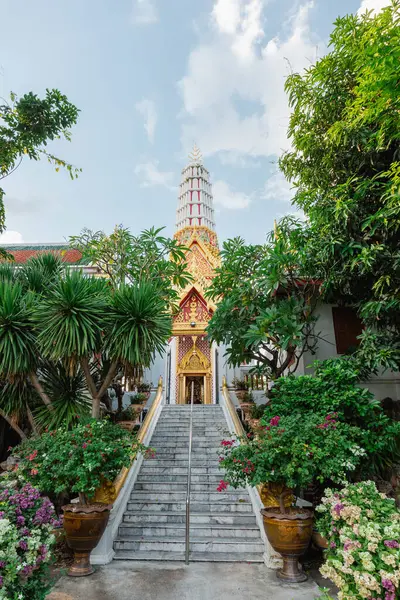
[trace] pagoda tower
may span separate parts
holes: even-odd
[[[189,250],[186,254],[187,268],[194,280],[180,293],[179,311],[173,320],[173,335],[168,344],[166,378],[166,403],[186,404],[190,399],[190,391],[194,383],[194,402],[207,404],[216,403],[218,394],[218,348],[209,342],[206,335],[206,328],[216,306],[205,298],[205,293],[214,276],[215,270],[220,264],[220,258],[215,223],[212,190],[209,173],[203,164],[201,153],[195,145],[189,157],[189,162],[182,172],[176,215],[176,232],[174,237]]]

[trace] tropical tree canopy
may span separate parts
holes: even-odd
[[[114,288],[127,284],[137,285],[144,281],[150,282],[158,288],[158,293],[168,301],[175,301],[178,297],[177,290],[186,286],[192,278],[186,270],[186,263],[185,256],[186,248],[173,239],[167,238],[161,235],[163,228],[146,230],[135,237],[128,229],[119,224],[109,236],[102,231],[94,232],[85,229],[79,236],[70,237],[70,245],[82,252],[83,260],[97,267],[100,273],[106,276]]]
[[[369,13],[361,17],[352,15],[337,19],[330,41],[330,52],[302,75],[294,73],[287,79],[286,86],[292,111],[289,128],[292,150],[281,156],[280,165],[286,177],[293,183],[295,190],[294,202],[307,214],[310,230],[308,245],[308,273],[321,279],[324,299],[341,301],[356,308],[366,326],[361,348],[372,369],[381,364],[396,369],[400,364],[400,105],[399,82],[400,47],[400,1],[394,0],[391,6],[378,14]]]
[[[304,257],[303,250],[307,241],[307,232],[302,223],[286,216],[280,223],[278,229],[270,234],[265,245],[246,245],[243,239],[239,238],[225,242],[221,253],[222,263],[208,292],[209,297],[219,303],[207,330],[210,339],[228,346],[226,354],[231,365],[238,366],[244,362],[255,361],[257,370],[274,378],[279,377],[289,368],[295,370],[302,355],[306,350],[314,350],[318,337],[314,327],[316,320],[314,312],[319,292],[319,283],[302,277]]]
[[[33,430],[38,425],[59,425],[64,418],[70,424],[77,414],[85,414],[90,398],[93,417],[100,417],[100,405],[113,378],[121,367],[125,369],[143,368],[149,366],[156,352],[162,353],[171,331],[171,316],[168,297],[162,295],[158,282],[149,278],[137,281],[133,284],[122,283],[115,289],[105,277],[88,277],[79,269],[70,271],[56,255],[41,255],[31,259],[22,267],[16,267],[11,263],[0,263],[0,408],[3,414],[29,420]]]
[[[62,167],[67,169],[72,179],[76,177],[80,170],[47,150],[48,143],[56,139],[63,138],[69,141],[71,137],[69,129],[78,122],[78,109],[63,95],[56,89],[46,90],[45,98],[40,98],[31,92],[19,98],[14,94],[10,94],[10,101],[0,105],[0,180],[8,176],[18,168],[25,156],[37,161],[42,157],[46,157],[50,163],[54,165],[57,172]],[[5,217],[3,200],[4,190],[0,187],[0,232],[5,228]]]

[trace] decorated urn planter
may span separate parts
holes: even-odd
[[[39,490],[53,493],[68,492],[69,497],[79,496],[79,502],[63,506],[63,524],[68,546],[74,551],[75,557],[68,575],[76,577],[90,575],[93,571],[90,562],[90,554],[99,542],[107,525],[112,505],[108,496],[115,491],[114,484],[123,469],[128,469],[135,455],[147,449],[138,441],[136,436],[108,420],[80,419],[78,424],[68,429],[59,428],[54,431],[43,433],[40,438],[31,438],[19,446],[20,468],[23,476],[30,481],[34,480]]]
[[[317,549],[322,551],[327,549],[328,547],[328,540],[324,537],[314,528],[313,530],[312,537],[312,542],[313,544]]]
[[[283,561],[283,568],[277,572],[278,579],[290,583],[297,583],[307,581],[307,575],[299,567],[298,560],[306,551],[310,543],[313,530],[313,513],[305,509],[295,507],[291,507],[283,514],[279,508],[262,509],[261,513],[263,517],[264,527],[268,540],[275,551],[281,554]]]
[[[327,415],[310,413],[300,418],[298,413],[281,416],[273,412],[275,407],[267,405],[264,412],[261,431],[256,435],[238,436],[222,441],[221,446],[219,467],[224,471],[224,477],[217,489],[222,491],[230,485],[234,488],[239,488],[247,485],[259,488],[262,501],[266,507],[261,512],[267,537],[274,550],[282,555],[283,567],[277,575],[283,581],[296,583],[307,580],[307,576],[299,567],[298,560],[306,551],[310,543],[313,530],[313,511],[296,506],[293,490],[305,489],[316,481],[322,486],[329,480],[340,483],[343,478],[344,469],[348,470],[349,436],[349,426],[337,420],[334,412]],[[354,441],[350,449],[355,470],[364,453]]]
[[[112,505],[99,503],[89,504],[90,505],[70,504],[62,507],[64,514],[64,519],[63,521],[67,544],[74,552],[74,560],[68,572],[68,576],[79,577],[91,575],[94,571],[90,563],[90,553],[98,544],[107,525]]]

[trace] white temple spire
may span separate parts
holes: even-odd
[[[182,178],[180,186],[176,219],[176,229],[179,230],[188,227],[205,227],[215,232],[215,227],[212,188],[209,178],[209,172],[204,166],[202,160],[202,154],[195,143],[193,149],[189,155],[189,164],[182,170]]]

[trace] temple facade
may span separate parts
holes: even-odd
[[[194,280],[180,292],[179,310],[173,319],[172,335],[169,341],[165,357],[157,357],[152,367],[146,374],[146,379],[154,382],[162,374],[165,382],[165,398],[167,404],[184,404],[190,402],[192,383],[194,388],[194,402],[207,404],[218,403],[223,374],[230,380],[234,375],[228,367],[224,358],[224,349],[207,340],[206,329],[216,307],[213,302],[206,298],[206,291],[212,280],[216,269],[220,263],[220,258],[214,213],[212,189],[209,173],[203,163],[200,152],[196,145],[189,157],[189,162],[182,172],[176,215],[176,231],[174,237],[189,250],[186,255],[188,269]]]

